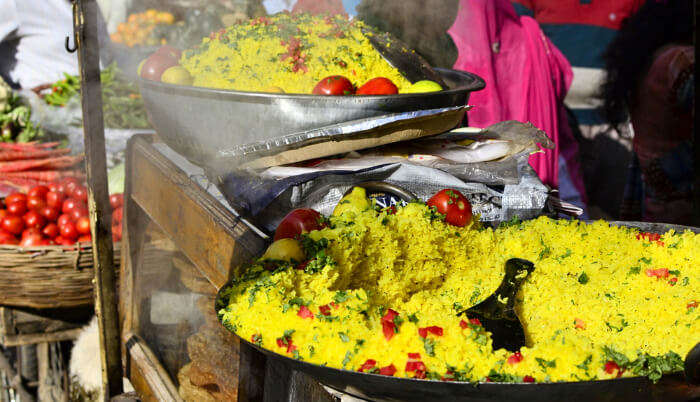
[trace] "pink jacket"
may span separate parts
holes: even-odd
[[[544,183],[557,189],[559,182],[559,158],[560,152],[566,159],[570,172],[574,170],[567,159],[576,155],[577,147],[569,128],[562,102],[574,76],[568,61],[543,33],[535,20],[529,17],[517,15],[509,0],[460,0],[457,18],[448,32],[460,52],[454,68],[475,73],[486,80],[486,88],[471,95],[469,103],[476,106],[469,113],[469,125],[477,127],[483,127],[505,120],[528,121],[546,132],[556,145],[554,149],[535,154],[530,157],[530,162]],[[580,177],[571,178],[581,183]],[[574,161],[576,173],[579,165]]]

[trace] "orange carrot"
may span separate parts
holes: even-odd
[[[71,149],[57,149],[53,150],[47,149],[31,149],[19,151],[12,151],[4,152],[0,153],[0,161],[11,161],[33,159],[47,158],[52,157],[64,155],[70,153]]]
[[[79,155],[77,156],[61,156],[52,158],[40,159],[31,159],[6,162],[0,162],[0,172],[16,172],[37,169],[62,169],[70,167],[82,161],[85,155]]]
[[[30,171],[10,172],[0,173],[0,179],[4,178],[9,179],[27,179],[51,182],[55,182],[67,177],[75,177],[81,180],[85,178],[85,174],[79,170],[40,170],[36,171]]]

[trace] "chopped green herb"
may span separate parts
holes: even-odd
[[[339,332],[338,334],[342,342],[346,343],[350,340],[347,334],[343,332]]]
[[[414,313],[410,315],[409,314],[408,319],[409,321],[414,323],[418,323],[418,319],[416,315],[416,313]]]
[[[346,291],[337,291],[333,298],[336,303],[341,303],[347,301],[349,298],[350,297]]]
[[[556,366],[556,359],[554,359],[550,361],[547,360],[542,358],[536,357],[535,359],[540,367],[545,371],[549,368],[555,368]]]
[[[581,284],[586,284],[589,282],[589,278],[587,274],[584,272],[583,272],[579,275],[578,280],[578,282]]]
[[[429,356],[434,357],[435,355],[434,349],[435,345],[435,343],[434,339],[429,338],[425,337],[427,338],[423,338],[423,340],[425,351]]]
[[[635,266],[630,268],[628,275],[635,274],[639,274],[641,271],[641,267],[637,266]]]

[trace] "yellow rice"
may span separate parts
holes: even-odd
[[[195,86],[251,91],[274,92],[273,87],[278,87],[288,93],[310,94],[315,86],[321,79],[333,75],[345,75],[357,88],[374,77],[388,77],[400,90],[411,84],[398,71],[389,65],[373,47],[361,31],[362,21],[350,21],[341,16],[327,17],[304,14],[280,14],[262,18],[232,26],[203,40],[196,48],[185,51],[180,64],[187,69],[193,77]],[[288,53],[295,43],[301,43],[293,54]],[[295,55],[302,58],[294,60]]]
[[[602,221],[588,223],[542,218],[495,230],[470,227],[456,228],[431,217],[426,205],[411,203],[393,215],[368,210],[330,218],[335,227],[309,233],[312,240],[329,239],[327,253],[335,262],[312,274],[292,268],[273,273],[256,264],[247,272],[263,271],[258,278],[243,280],[228,291],[230,305],[220,311],[224,323],[246,340],[256,339],[262,347],[309,362],[357,371],[367,359],[376,360],[378,368],[394,364],[397,376],[414,377],[414,373],[405,371],[408,353],[420,353],[421,361],[426,365],[429,379],[440,379],[449,371],[459,373],[458,379],[472,381],[521,381],[524,376],[532,376],[537,381],[568,381],[615,378],[618,371],[605,372],[605,363],[611,360],[610,349],[633,361],[639,353],[654,356],[676,353],[674,369],[698,340],[700,317],[698,309],[691,306],[700,293],[700,237],[690,232],[664,234],[659,243],[636,238],[637,230],[613,227]],[[513,354],[503,349],[492,351],[490,338],[480,338],[474,327],[462,328],[455,309],[468,308],[490,295],[501,282],[505,261],[515,257],[534,261],[536,271],[523,283],[516,305],[527,336],[527,346],[521,350],[523,361],[511,365],[506,360]],[[385,340],[380,321],[382,307],[396,310],[403,319],[392,339]],[[429,356],[425,341],[418,334],[418,327],[442,326],[443,336],[427,335],[434,347],[434,356]],[[330,314],[338,319],[328,322],[319,314],[319,306],[343,299]],[[299,297],[316,316],[312,319],[298,317],[299,305],[289,302]],[[668,268],[672,274],[662,279],[646,275],[647,269]],[[292,353],[276,342],[286,331],[296,348]],[[575,328],[575,319],[583,321],[585,329]],[[630,368],[622,376],[636,375]],[[408,320],[414,313],[418,323]]]

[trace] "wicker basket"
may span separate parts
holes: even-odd
[[[51,246],[30,248],[2,245],[0,249],[0,305],[27,307],[40,309],[74,307],[94,304],[93,291],[94,264],[91,245],[79,246]],[[115,243],[114,248],[115,267],[120,264],[120,243]]]

